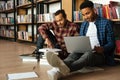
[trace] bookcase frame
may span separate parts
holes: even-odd
[[[40,0],[42,1],[37,1],[36,4],[36,17],[38,13],[39,14],[44,14],[44,5],[48,6],[47,7],[47,13],[49,13],[49,5],[55,3],[60,2],[61,6],[60,6],[62,10],[62,0],[50,0],[46,1],[48,0],[44,1],[46,0]],[[36,32],[37,30],[37,33],[36,37],[39,35],[38,28],[41,24],[50,23],[52,22],[50,20],[49,22],[36,22],[37,24],[36,23],[37,28]],[[36,20],[37,21],[37,17]]]
[[[31,12],[31,17],[32,15],[31,20],[31,22],[24,22],[20,23],[22,22],[18,23],[17,24],[17,32],[21,30],[28,31],[28,25],[31,25],[31,31],[32,31],[31,35],[32,33],[31,38],[30,40],[18,39],[17,37],[17,40],[22,41],[34,42],[34,23],[35,25],[34,20],[34,2],[35,1],[31,0],[31,3],[27,3],[22,5],[19,5],[18,1],[19,3],[19,0],[17,0],[17,8],[16,6],[17,10],[17,16],[20,15],[24,15],[29,14],[27,12],[29,8]]]
[[[8,24],[9,23],[5,24],[0,24],[0,28],[2,25],[2,27],[6,27],[7,28],[13,26],[14,28],[14,37],[12,37],[0,36],[1,38],[8,39],[14,39],[12,40],[16,41],[16,19],[15,10],[16,12],[15,3],[16,3],[15,0],[13,0],[13,9],[11,8],[12,9],[8,9],[0,11],[0,14],[5,14],[6,17],[8,17],[8,14],[13,13],[14,21],[13,23],[15,24],[10,24],[12,23]],[[7,2],[8,1],[12,1],[10,0],[2,0],[0,1],[5,1],[6,4]]]

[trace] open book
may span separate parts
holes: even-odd
[[[22,73],[17,73],[7,74],[8,80],[15,80],[28,78],[34,78],[39,76],[34,72],[24,72]]]
[[[61,51],[61,49],[53,48],[43,48],[38,50],[40,51],[38,52],[42,52],[51,51],[55,51],[56,52]]]

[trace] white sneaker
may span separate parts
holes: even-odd
[[[57,67],[59,70],[63,75],[67,75],[70,71],[70,70],[64,62],[57,56],[56,52],[55,52],[50,51],[46,52],[46,57],[49,64],[54,67]]]
[[[63,75],[56,69],[54,68],[48,71],[47,72],[49,80],[57,80]]]

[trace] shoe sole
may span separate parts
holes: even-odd
[[[51,66],[59,68],[60,72],[64,75],[65,75],[70,72],[69,68],[65,65],[63,61],[57,56],[58,55],[54,53],[56,52],[48,52],[47,51],[46,56],[48,62]],[[64,65],[64,66],[63,67],[63,65]]]
[[[52,59],[55,53],[56,56],[55,52],[48,51],[47,53],[46,51],[46,57],[49,64],[54,67],[59,67],[57,66],[56,65],[55,63],[54,65],[52,60],[54,59]]]

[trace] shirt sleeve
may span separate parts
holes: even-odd
[[[80,28],[78,25],[75,25],[74,36],[79,36]]]
[[[104,51],[107,52],[111,52],[111,50],[114,50],[115,44],[115,40],[113,31],[111,22],[109,20],[107,23],[106,30],[107,33],[106,34],[107,39],[106,37],[107,41],[107,44],[102,47],[104,47]]]
[[[43,24],[38,27],[38,31],[44,39],[48,38],[47,30],[53,29],[53,23],[49,23],[47,24]]]

